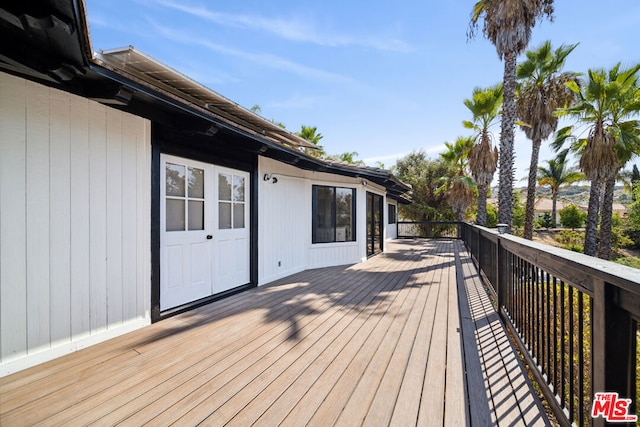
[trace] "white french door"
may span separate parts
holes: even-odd
[[[172,156],[161,155],[161,248],[160,309],[165,310],[187,303],[248,283],[250,279],[249,262],[250,251],[249,204],[249,173]]]
[[[215,197],[217,208],[214,214],[215,230],[213,237],[215,250],[214,257],[214,288],[215,294],[250,282],[250,229],[249,218],[249,173],[241,171],[215,166],[216,192]]]

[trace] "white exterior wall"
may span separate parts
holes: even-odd
[[[385,236],[386,240],[397,239],[397,232],[398,210],[398,206],[396,200],[386,199],[385,197],[385,222],[386,234]],[[390,224],[389,225],[388,209],[388,205],[394,205],[396,210],[396,223]]]
[[[77,96],[0,72],[0,377],[124,333],[150,323],[149,296],[150,272],[150,125],[148,121]]]
[[[285,276],[307,269],[357,263],[366,260],[366,191],[385,195],[385,189],[369,182],[362,186],[362,179],[351,178],[333,174],[305,171],[271,159],[259,157],[259,186],[258,190],[259,204],[259,234],[258,238],[259,244],[259,284],[261,285]],[[356,189],[356,242],[312,244],[312,185],[337,186]],[[265,174],[277,177],[277,183],[263,180]]]

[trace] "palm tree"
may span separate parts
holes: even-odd
[[[486,204],[488,189],[497,167],[498,157],[497,149],[492,143],[493,136],[488,130],[500,113],[500,108],[502,104],[502,85],[497,85],[488,89],[474,88],[471,99],[465,99],[464,104],[471,112],[473,116],[473,121],[463,121],[463,126],[476,132],[475,144],[469,152],[469,167],[478,189],[478,204],[476,221],[479,225],[486,226]]]
[[[467,176],[469,151],[474,147],[474,138],[459,137],[454,144],[444,142],[447,150],[439,155],[451,168],[453,175],[439,179],[442,184],[437,191],[440,192],[447,191],[447,201],[456,214],[457,221],[464,222],[464,214],[473,201],[475,194],[473,181]]]
[[[560,146],[566,139],[573,140],[572,149],[581,154],[579,166],[591,182],[591,187],[585,235],[584,254],[596,255],[598,236],[598,211],[601,217],[599,257],[606,258],[610,256],[611,229],[613,194],[616,178],[619,171],[632,156],[640,152],[640,121],[632,119],[640,112],[640,90],[638,86],[638,74],[640,64],[624,70],[619,69],[622,65],[618,64],[609,71],[598,69],[588,71],[588,80],[581,85],[573,81],[566,84],[575,93],[578,100],[574,106],[560,110],[560,114],[572,117],[587,126],[589,135],[585,138],[572,137],[572,127],[568,127],[558,132],[559,136],[555,146]]]
[[[323,148],[319,143],[323,136],[323,135],[317,132],[317,127],[313,127],[301,125],[301,131],[294,133],[298,136],[312,143],[318,147],[317,150],[312,150],[305,147],[305,152],[310,155],[316,157],[324,157],[326,154]]]
[[[522,128],[525,134],[532,142],[532,150],[529,170],[524,227],[524,238],[531,240],[533,236],[533,223],[537,173],[540,147],[543,140],[547,139],[557,129],[558,117],[554,114],[556,109],[567,107],[572,103],[575,98],[574,94],[566,87],[565,83],[577,78],[576,74],[571,72],[560,72],[568,55],[574,50],[577,44],[568,46],[562,45],[553,52],[550,41],[546,41],[538,49],[526,52],[527,59],[517,67],[516,75],[520,83],[516,104],[516,110]]]
[[[358,155],[358,152],[346,152],[339,154],[335,155],[331,155],[325,156],[325,159],[328,160],[342,162],[361,166],[365,166],[364,161],[360,159],[356,159]]]
[[[622,170],[619,172],[617,180],[622,182],[624,187],[624,191],[627,191],[631,195],[632,201],[635,201],[635,197],[634,190],[635,186],[640,182],[640,171],[634,163],[632,170]]]
[[[537,180],[539,185],[549,185],[552,196],[552,217],[555,222],[557,216],[557,199],[559,191],[562,187],[585,179],[585,175],[574,168],[569,168],[567,164],[567,151],[565,150],[558,155],[555,159],[547,160],[547,166],[541,166],[537,168]]]
[[[499,156],[500,165],[499,180],[499,222],[507,224],[510,231],[512,222],[514,167],[514,126],[516,115],[515,97],[516,81],[516,57],[525,50],[530,39],[532,29],[538,19],[545,16],[552,20],[553,8],[553,0],[479,0],[473,7],[468,37],[473,37],[477,29],[480,18],[483,18],[483,33],[496,48],[498,55],[504,62],[503,88],[504,94]]]

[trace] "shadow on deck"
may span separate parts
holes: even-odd
[[[461,241],[455,240],[390,241],[387,252],[358,265],[309,270],[174,317],[101,344],[0,379],[0,425],[72,425],[87,424],[164,425],[174,422],[184,425],[366,425],[545,425],[549,423],[512,345]]]

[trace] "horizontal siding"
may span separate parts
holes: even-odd
[[[0,375],[83,346],[83,342],[99,342],[101,335],[114,337],[119,329],[130,330],[132,325],[149,323],[149,201],[150,127],[147,121],[70,94],[15,77],[0,73],[0,128],[2,132],[0,168]]]

